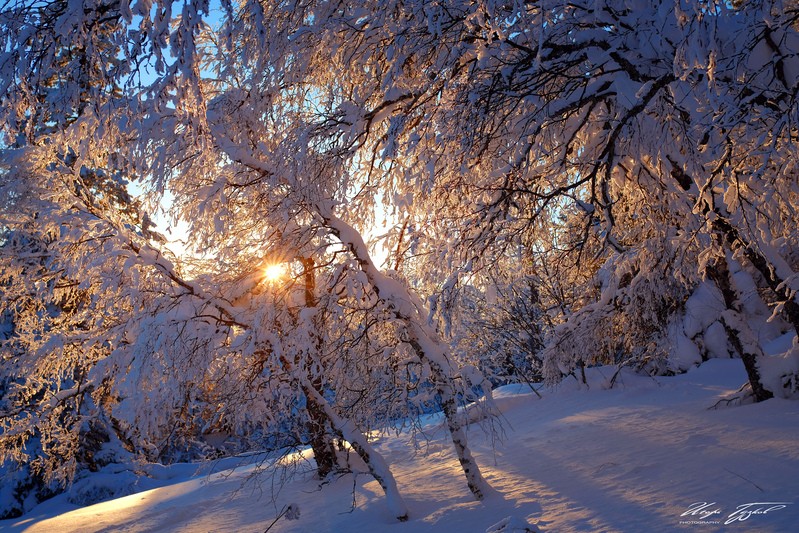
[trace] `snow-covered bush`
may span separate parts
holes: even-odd
[[[595,276],[599,287],[599,299],[586,305],[565,318],[564,322],[553,328],[547,339],[543,354],[545,375],[548,381],[554,382],[587,366],[610,364],[626,364],[658,373],[669,371],[669,358],[675,350],[685,349],[681,333],[674,323],[679,321],[690,289],[675,274],[672,268],[674,251],[656,241],[650,241],[633,250],[614,256],[605,263]]]
[[[471,285],[462,288],[458,297],[456,316],[451,322],[454,352],[458,354],[463,364],[475,365],[494,386],[512,383],[533,383],[541,381],[542,363],[540,353],[543,347],[544,331],[547,325],[541,306],[536,277],[503,274],[495,272],[485,281],[487,287],[482,291]]]

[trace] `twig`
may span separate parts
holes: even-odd
[[[280,512],[274,520],[266,529],[264,533],[270,532],[269,531],[278,521],[281,518],[285,515],[288,510],[289,506],[284,506]]]
[[[748,482],[754,486],[759,490],[762,492],[765,492],[764,489],[749,479],[726,468],[724,468],[724,470]]]

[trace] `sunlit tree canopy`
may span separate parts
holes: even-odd
[[[409,513],[388,465],[366,436],[441,411],[469,491],[479,500],[493,491],[470,452],[462,407],[471,402],[492,413],[491,387],[510,382],[534,384],[581,377],[587,365],[612,364],[651,374],[681,373],[713,357],[739,357],[748,374],[748,399],[793,398],[799,390],[796,341],[783,355],[765,355],[764,343],[799,330],[798,144],[799,138],[799,6],[787,1],[744,2],[671,0],[407,1],[7,0],[0,5],[0,456],[2,463],[54,491],[83,470],[130,459],[169,462],[256,450],[311,446],[321,479],[345,468],[341,454],[356,453],[381,486],[393,516],[405,521]],[[180,254],[167,227],[186,227]],[[211,435],[225,435],[225,446],[210,445]],[[22,512],[20,501],[0,513]]]

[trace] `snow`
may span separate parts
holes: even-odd
[[[712,284],[708,282],[703,282],[696,289],[688,299],[685,304],[685,309],[684,332],[689,338],[693,338],[718,320],[724,310],[724,302],[723,297],[718,289]]]
[[[703,337],[705,348],[709,357],[714,358],[729,358],[731,353],[728,347],[728,337],[723,325],[717,321],[707,327]]]
[[[692,366],[700,364],[702,360],[701,354],[697,345],[677,328],[673,328],[674,350],[672,355],[669,360],[671,367],[678,370],[686,370]]]
[[[38,506],[22,518],[0,521],[0,530],[13,532],[174,531],[265,531],[280,513],[292,509],[272,525],[271,532],[444,532],[695,531],[740,531],[781,532],[793,530],[799,516],[799,403],[780,399],[742,406],[711,408],[732,395],[747,378],[740,359],[713,359],[677,377],[651,378],[623,370],[612,389],[604,388],[615,368],[587,368],[590,389],[580,388],[571,378],[554,389],[543,390],[540,400],[526,387],[510,386],[495,390],[496,407],[501,411],[505,438],[496,443],[476,426],[470,428],[470,445],[487,479],[498,492],[477,503],[467,489],[440,416],[429,416],[425,429],[429,438],[414,450],[408,434],[379,436],[372,444],[390,463],[410,512],[409,522],[396,522],[376,481],[364,473],[344,475],[320,487],[310,462],[299,462],[293,478],[285,480],[283,470],[259,470],[252,464],[231,469],[231,461],[219,463],[211,474],[190,464],[161,468],[155,482],[167,485],[79,509],[61,495]],[[120,483],[130,483],[130,476],[120,475]],[[364,465],[353,459],[353,469]]]

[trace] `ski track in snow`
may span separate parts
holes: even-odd
[[[19,519],[0,521],[1,531],[40,533],[65,532],[263,532],[287,503],[298,503],[301,514],[298,520],[280,519],[269,532],[395,532],[399,533],[482,532],[508,517],[537,526],[541,532],[607,532],[732,531],[793,532],[799,516],[799,403],[776,399],[760,404],[710,410],[718,400],[732,395],[746,378],[740,360],[713,360],[682,376],[654,379],[623,372],[615,388],[605,391],[601,385],[611,369],[590,369],[591,390],[575,390],[573,379],[538,399],[532,394],[498,391],[497,404],[503,412],[504,439],[494,446],[476,425],[470,429],[471,445],[487,479],[497,491],[482,502],[472,500],[444,428],[434,422],[427,427],[429,438],[416,452],[407,443],[407,435],[381,437],[376,445],[392,467],[410,510],[410,521],[401,524],[393,519],[378,484],[366,474],[343,476],[320,489],[305,463],[306,472],[285,484],[279,472],[250,478],[254,466],[202,476],[77,510],[61,496],[44,503]],[[755,502],[786,502],[786,507],[725,526],[724,522],[737,506]],[[680,524],[700,517],[680,516],[695,502],[706,502],[721,511],[708,519],[719,524]],[[282,488],[273,501],[273,486]]]

